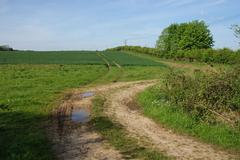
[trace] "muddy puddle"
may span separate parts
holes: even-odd
[[[87,110],[83,108],[75,110],[73,110],[71,116],[71,121],[77,123],[87,123],[90,119],[90,112]]]
[[[84,98],[90,97],[94,96],[94,92],[90,92],[92,91],[88,92],[85,92],[81,94],[81,97]]]
[[[77,123],[87,123],[90,119],[90,111],[84,107],[73,107],[71,113],[70,118],[72,122]],[[82,99],[87,98],[94,96],[94,92],[89,91],[87,92],[82,93],[79,95]]]
[[[90,114],[90,110],[88,104],[86,101],[91,101],[87,98],[94,96],[95,94],[96,93],[90,91],[88,92],[84,92],[79,94],[73,95],[63,104],[59,108],[56,115],[57,125],[57,130],[60,140],[64,134],[68,134],[72,132],[73,132],[73,128],[77,129],[78,128],[84,126],[88,125],[87,124],[90,120],[91,119]]]

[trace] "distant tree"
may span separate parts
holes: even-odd
[[[238,25],[232,25],[231,29],[235,32],[234,33],[235,37],[239,39],[239,45],[240,43],[240,26]]]
[[[12,49],[11,47],[7,45],[4,45],[0,46],[0,51],[13,51],[13,47]]]
[[[204,21],[191,21],[193,22],[177,24],[173,24],[168,27],[164,29],[156,43],[156,48],[165,51],[187,50],[192,49],[204,49],[211,48],[213,45],[214,41],[211,33]]]

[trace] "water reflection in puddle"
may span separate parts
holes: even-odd
[[[84,98],[90,97],[94,95],[94,92],[85,92],[81,94],[81,97]]]
[[[81,123],[85,123],[89,121],[90,119],[90,114],[88,110],[84,109],[78,109],[80,110],[75,110],[72,112],[71,119],[73,122]]]

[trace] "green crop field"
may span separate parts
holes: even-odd
[[[109,61],[118,63],[119,64],[123,66],[139,65],[142,66],[160,66],[164,64],[162,64],[149,59],[147,59],[140,57],[135,56],[124,52],[116,52],[112,51],[114,52],[103,52],[103,54]]]
[[[103,64],[107,63],[102,59],[104,58],[108,60],[110,64],[114,65],[114,61],[115,62],[123,66],[133,65],[138,66],[159,66],[163,65],[163,64],[152,61],[153,60],[146,59],[132,55],[122,52],[108,52],[86,51],[50,51],[52,52],[46,51],[42,52],[32,51],[18,51],[10,52],[6,51],[6,52],[1,51],[0,54],[0,64]]]
[[[50,52],[46,51],[42,52],[32,51],[15,51],[13,52],[0,52],[0,64],[104,64],[104,61],[97,54],[97,52],[85,51],[54,51]]]

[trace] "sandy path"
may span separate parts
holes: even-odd
[[[113,94],[109,95],[107,99],[107,104],[108,108],[106,113],[111,117],[115,119],[120,123],[126,127],[129,132],[136,136],[146,140],[153,145],[154,148],[156,148],[170,156],[176,157],[176,159],[196,159],[221,160],[238,159],[226,152],[215,149],[210,145],[200,142],[199,142],[192,138],[176,134],[171,131],[160,126],[150,119],[144,116],[136,110],[131,110],[129,104],[133,104],[131,102],[133,97],[135,97],[137,93],[154,84],[152,83],[147,84],[135,84],[131,85],[131,87],[124,89],[119,90]]]

